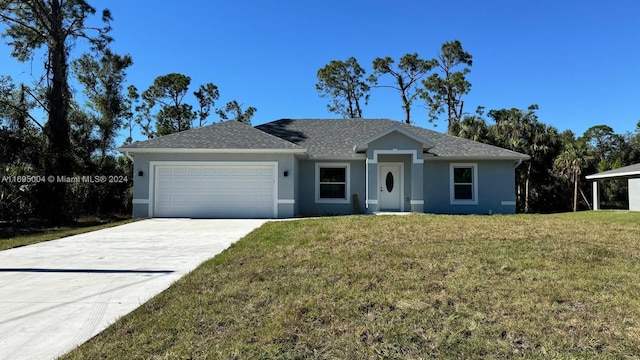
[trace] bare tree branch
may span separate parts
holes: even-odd
[[[23,111],[25,110],[17,106],[11,102],[5,99],[0,99],[0,103],[1,103],[10,107],[15,110],[19,111]],[[37,121],[32,115],[25,111],[25,115],[31,119],[35,124],[43,130],[44,130],[44,126]]]

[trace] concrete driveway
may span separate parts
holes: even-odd
[[[112,228],[19,248],[0,251],[0,359],[52,359],[69,351],[92,337],[166,288],[207,259],[211,258],[265,222],[265,220],[200,220],[178,219],[149,219]]]

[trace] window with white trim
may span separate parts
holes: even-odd
[[[315,186],[316,203],[349,203],[350,183],[350,165],[347,163],[316,163]]]
[[[473,163],[469,164],[463,163],[457,164],[450,164],[450,204],[462,204],[473,205],[478,204],[477,164]]]

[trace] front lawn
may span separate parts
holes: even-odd
[[[578,214],[495,216],[449,216],[427,215],[391,216],[358,216],[277,222],[266,224],[70,354],[65,359],[129,358],[180,359],[336,358],[341,359],[394,358],[412,359],[455,358],[622,358],[640,355],[640,213],[595,212]]]

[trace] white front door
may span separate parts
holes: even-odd
[[[403,191],[403,182],[402,175],[403,163],[378,163],[378,173],[379,209],[382,211],[403,211],[404,206],[402,201]]]

